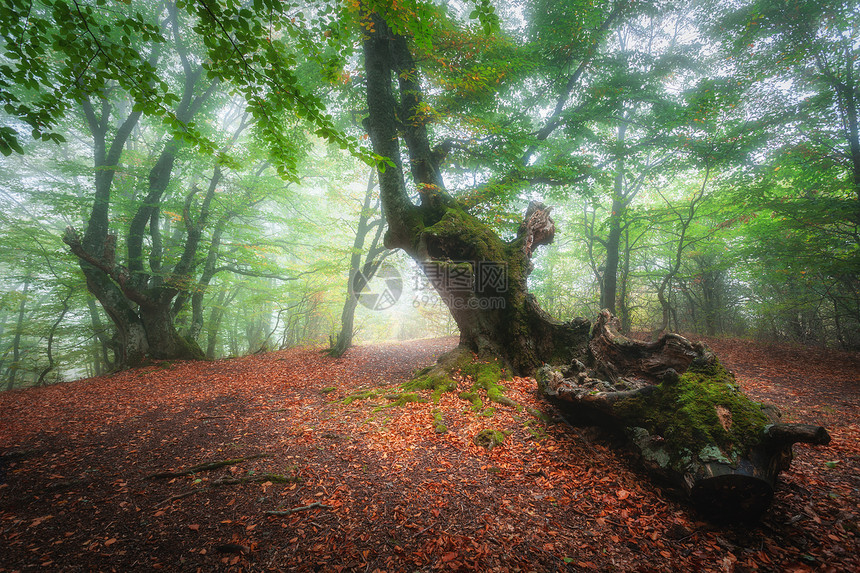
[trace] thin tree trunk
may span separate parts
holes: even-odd
[[[600,305],[602,309],[608,309],[612,314],[616,313],[617,288],[620,247],[622,232],[622,218],[626,205],[622,198],[623,194],[624,176],[623,172],[624,164],[623,160],[619,158],[616,162],[616,173],[611,212],[609,218],[609,230],[605,244],[606,252],[606,257],[604,269]],[[623,141],[625,129],[619,128],[619,144]]]
[[[375,274],[384,259],[384,249],[378,245],[385,226],[382,219],[371,222],[373,192],[375,171],[371,170],[368,180],[359,221],[357,226],[351,254],[347,297],[344,303],[341,316],[341,328],[329,351],[330,356],[338,357],[344,354],[352,345],[354,333],[354,317],[359,295],[369,281]],[[376,233],[362,264],[362,253],[367,236],[372,230],[376,226]]]
[[[116,361],[118,351],[101,320],[98,309],[93,298],[88,297],[87,304],[95,337],[100,342],[100,348],[104,363],[104,369],[101,368],[98,353],[96,355],[97,375],[101,374],[106,370],[112,369]],[[113,353],[113,360],[108,356],[109,351]]]
[[[23,328],[27,296],[30,285],[31,278],[28,274],[24,281],[21,299],[19,306],[12,349],[13,353],[13,360],[9,370],[9,376],[7,386],[7,390],[12,390],[14,386],[16,375],[20,367],[20,344]]]
[[[49,372],[54,369],[54,362],[52,349],[54,337],[57,329],[67,313],[69,309],[68,303],[73,293],[70,291],[66,296],[62,303],[63,307],[59,317],[53,324],[48,335],[46,352],[48,360],[48,364],[44,370],[40,373],[38,380],[36,384],[40,386],[44,384],[44,380]]]

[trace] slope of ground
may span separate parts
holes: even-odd
[[[125,571],[421,571],[440,570],[513,571],[838,571],[859,570],[860,440],[856,415],[860,397],[860,359],[856,356],[715,340],[710,342],[752,397],[778,404],[788,420],[826,424],[835,440],[827,449],[796,445],[796,460],[779,485],[775,504],[759,524],[727,527],[705,523],[670,494],[651,484],[598,436],[557,422],[543,422],[535,410],[555,414],[537,397],[533,379],[513,379],[507,395],[532,411],[501,406],[476,412],[454,393],[443,396],[440,403],[412,402],[392,406],[383,393],[455,343],[452,338],[356,348],[338,360],[309,348],[206,363],[169,363],[53,387],[0,393],[0,570]],[[475,437],[486,428],[506,433],[503,444],[490,450],[475,445]],[[234,464],[174,477],[151,476],[230,459]],[[344,400],[362,390],[383,388],[382,395],[362,400]]]

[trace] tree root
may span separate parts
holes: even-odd
[[[275,510],[267,511],[263,512],[268,515],[279,516],[287,516],[300,511],[308,510],[316,508],[323,509],[333,509],[332,506],[325,505],[320,502],[314,502],[310,504],[305,506],[301,506],[285,510],[281,510],[277,511]]]
[[[272,456],[269,454],[256,454],[247,457],[225,460],[214,462],[208,462],[199,464],[186,469],[173,472],[164,472],[152,474],[143,478],[148,480],[155,479],[166,479],[191,475],[201,472],[214,470],[222,467],[235,465],[249,460]]]
[[[460,392],[459,398],[471,402],[473,411],[482,411],[484,404],[476,391],[484,389],[490,402],[521,410],[522,406],[504,395],[506,388],[499,382],[506,377],[506,371],[496,358],[485,360],[463,347],[458,347],[439,358],[437,364],[417,372],[413,379],[403,384],[402,388],[407,391],[432,390],[433,403],[438,403],[443,393],[455,391],[463,378],[472,379],[472,385],[469,391]]]
[[[217,487],[228,485],[233,485],[249,483],[263,483],[267,482],[278,483],[296,483],[301,481],[301,477],[287,476],[276,474],[265,473],[241,478],[224,478],[211,482],[208,486],[192,490],[171,496],[159,502],[156,506],[160,506],[199,493],[211,491]]]

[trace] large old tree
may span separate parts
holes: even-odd
[[[563,406],[563,411],[575,422],[598,423],[626,431],[629,445],[650,468],[684,488],[698,506],[732,517],[755,515],[768,506],[777,474],[788,466],[793,442],[825,443],[830,440],[823,428],[780,424],[777,413],[747,399],[737,388],[732,377],[706,348],[676,335],[665,335],[653,343],[638,343],[619,334],[614,318],[605,310],[593,327],[587,319],[559,322],[544,313],[526,286],[536,248],[553,241],[556,230],[550,211],[543,203],[531,200],[514,237],[506,241],[446,189],[442,166],[455,141],[446,138],[435,142],[428,128],[432,118],[423,101],[424,87],[411,48],[407,22],[389,12],[369,10],[362,16],[365,33],[363,44],[368,116],[364,123],[376,154],[390,160],[379,169],[382,205],[389,227],[384,239],[387,248],[404,250],[421,266],[454,317],[460,331],[460,345],[416,381],[420,388],[454,389],[453,371],[470,375],[489,391],[504,371],[530,375],[544,363],[560,367],[542,367],[539,373],[543,393]],[[563,122],[559,118],[605,31],[619,15],[624,4],[618,3],[603,18],[584,57],[567,80],[553,113],[537,131],[522,163],[526,166],[539,145]],[[412,199],[406,172],[410,174],[417,200]]]
[[[447,191],[442,175],[442,164],[451,145],[450,140],[433,147],[427,130],[427,116],[422,111],[422,89],[419,75],[406,36],[394,32],[387,21],[377,14],[369,13],[369,31],[363,43],[369,117],[364,121],[375,153],[390,159],[393,167],[379,169],[380,191],[388,229],[385,236],[385,247],[404,250],[421,266],[452,314],[460,330],[460,350],[474,353],[483,358],[499,358],[515,372],[528,373],[543,362],[568,360],[580,352],[587,340],[589,325],[583,319],[568,323],[556,322],[540,309],[534,297],[528,294],[527,279],[532,269],[532,257],[537,247],[552,242],[556,230],[548,207],[536,201],[529,205],[515,238],[506,242],[489,226],[470,214],[466,206]],[[410,197],[401,158],[403,140],[412,180],[420,198],[417,204]]]

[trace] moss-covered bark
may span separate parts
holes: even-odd
[[[406,391],[432,390],[434,399],[457,389],[464,378],[472,383],[459,394],[478,412],[484,407],[484,399],[510,406],[499,383],[503,371],[528,375],[543,364],[565,365],[563,370],[548,368],[540,372],[545,394],[565,404],[573,421],[603,421],[626,431],[631,445],[652,466],[684,486],[694,499],[741,513],[768,505],[774,478],[790,454],[791,440],[805,432],[773,431],[763,409],[740,393],[727,371],[699,345],[694,345],[677,335],[667,335],[652,344],[633,342],[616,333],[608,310],[599,316],[592,333],[591,322],[581,318],[565,323],[555,321],[542,311],[526,287],[535,248],[553,242],[555,227],[549,208],[538,202],[530,203],[514,240],[504,241],[445,190],[440,167],[451,142],[431,147],[426,123],[429,115],[420,112],[422,86],[405,37],[394,32],[378,14],[368,12],[369,25],[364,44],[369,116],[365,122],[375,153],[388,159],[386,168],[379,170],[382,202],[389,228],[384,241],[387,248],[401,248],[421,266],[449,309],[460,330],[460,346],[406,385]],[[401,158],[401,138],[408,153],[410,170],[421,201],[415,204],[408,195]],[[494,269],[496,280],[486,281],[482,271]]]
[[[374,27],[364,41],[365,68],[367,73],[367,99],[369,116],[365,122],[375,153],[389,159],[389,166],[379,170],[380,194],[388,226],[385,241],[387,248],[402,248],[421,266],[451,312],[460,330],[461,347],[481,357],[497,357],[508,369],[518,373],[529,373],[542,362],[572,357],[586,345],[589,325],[587,321],[564,323],[553,320],[542,311],[527,290],[526,280],[532,268],[531,257],[536,248],[553,240],[554,228],[549,209],[537,202],[529,206],[517,237],[504,242],[495,231],[475,217],[444,188],[440,170],[447,146],[430,147],[425,114],[417,113],[421,104],[421,86],[406,38],[393,32],[382,18],[375,14],[367,14]],[[407,193],[401,156],[401,140],[408,151],[412,177],[420,197],[420,203],[414,204]]]
[[[777,409],[753,401],[741,392],[732,375],[707,348],[672,334],[655,343],[638,342],[621,336],[614,326],[615,319],[605,311],[597,322],[587,357],[562,368],[543,366],[538,373],[538,382],[543,393],[559,405],[571,423],[603,425],[623,434],[631,448],[648,470],[684,489],[694,504],[712,516],[731,519],[756,517],[770,504],[776,475],[790,463],[792,442],[828,443],[829,437],[823,428],[779,424]],[[608,356],[619,357],[617,363],[609,360]]]

